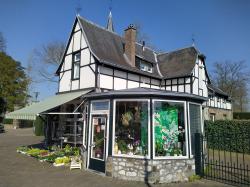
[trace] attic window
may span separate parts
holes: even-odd
[[[72,67],[73,65],[72,70],[72,79],[79,79],[80,75],[80,55],[81,57],[80,52],[76,52],[78,53],[73,54],[73,60]]]
[[[141,59],[137,57],[136,56],[135,63],[136,67],[143,71],[145,71],[151,73],[153,72],[153,68],[151,63],[147,62],[146,61]]]

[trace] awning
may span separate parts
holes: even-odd
[[[35,103],[31,105],[7,114],[6,114],[5,118],[10,119],[32,120],[35,120],[37,115],[38,115],[46,111],[50,110],[59,106],[63,104],[73,100],[81,96],[86,94],[92,90],[85,90],[83,91],[72,92],[68,93],[55,95],[48,98],[43,101],[36,103]]]

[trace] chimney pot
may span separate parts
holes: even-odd
[[[144,52],[145,49],[145,41],[142,42],[142,48]]]

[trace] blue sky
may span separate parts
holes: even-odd
[[[158,48],[165,51],[168,51],[192,45],[192,35],[194,35],[196,47],[206,55],[208,70],[212,72],[212,64],[216,61],[221,61],[230,60],[237,61],[244,60],[250,65],[250,1],[246,0],[212,0],[208,1],[192,0],[133,0],[113,0],[112,5],[112,11],[115,29],[119,34],[123,34],[123,30],[131,23],[140,23],[144,32],[150,37],[150,41]],[[110,0],[21,0],[0,0],[0,29],[7,41],[7,51],[12,57],[21,62],[26,68],[28,59],[33,49],[52,41],[67,41],[72,25],[76,15],[76,8],[79,1],[82,8],[80,15],[102,26],[106,25],[109,10]],[[32,91],[40,91],[39,100],[51,95],[57,91],[57,85],[52,86],[47,83],[45,83],[34,86]]]

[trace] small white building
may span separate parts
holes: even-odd
[[[61,63],[57,70],[58,80],[58,94],[44,101],[6,115],[9,118],[33,120],[37,117],[41,117],[46,123],[46,137],[47,143],[54,143],[62,141],[84,147],[85,151],[83,158],[84,168],[98,171],[117,178],[132,180],[144,180],[147,176],[150,181],[169,182],[186,181],[188,177],[194,173],[194,132],[203,133],[203,124],[204,118],[208,119],[209,115],[213,119],[210,107],[227,112],[225,118],[231,118],[231,104],[227,95],[220,90],[212,86],[206,68],[205,57],[199,50],[192,46],[169,52],[159,53],[143,44],[136,42],[136,28],[131,24],[125,31],[123,37],[113,31],[112,17],[110,13],[107,29],[99,26],[79,16],[76,17]]]

